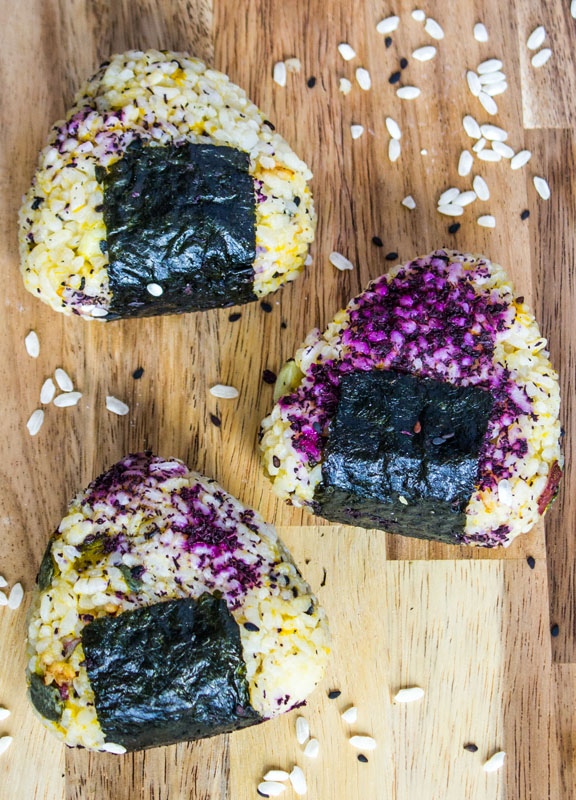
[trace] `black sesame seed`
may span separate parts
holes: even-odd
[[[263,124],[269,127],[271,130],[275,130],[275,126],[270,122],[271,121],[265,120]]]
[[[287,327],[287,323],[284,321],[282,321],[281,324],[281,329],[286,329]]]
[[[294,203],[298,208],[301,202],[301,198],[299,196],[295,196],[294,199]]]
[[[388,261],[393,261],[398,259],[398,253],[393,251],[386,254],[385,259]]]
[[[138,367],[133,373],[132,375],[133,379],[137,380],[141,378],[144,373],[144,368],[142,367]]]
[[[273,465],[275,468],[279,468],[281,463],[279,457],[276,455],[274,455],[272,461],[273,461]]]
[[[262,373],[262,377],[264,382],[268,384],[273,385],[276,381],[277,376],[274,372],[268,369],[264,369]]]
[[[332,690],[328,692],[328,698],[331,700],[336,699],[341,695],[341,691],[339,690]]]
[[[99,213],[99,212],[103,211],[104,206],[102,205],[104,204],[98,204],[100,205],[96,205],[94,210]]]
[[[457,222],[452,224],[448,227],[448,233],[453,234],[457,233],[461,226],[461,224]]]
[[[550,632],[552,637],[557,637],[559,634],[559,626],[558,624],[554,624],[551,628]]]
[[[530,556],[528,556],[527,559],[528,567],[529,565],[530,569],[534,569],[535,567],[535,561],[534,557]]]
[[[262,309],[265,313],[270,313],[272,310],[272,305],[264,301],[263,300],[260,304],[260,305]]]
[[[234,322],[240,319],[242,315],[240,314],[242,313],[232,313],[234,314],[230,314],[228,319],[229,319],[230,322]]]
[[[394,84],[400,81],[401,77],[401,73],[402,72],[399,71],[392,73],[390,77],[389,78],[389,82],[390,84]]]
[[[406,58],[402,58],[401,57],[400,64],[401,69],[405,69],[408,65],[408,61]]]
[[[253,623],[249,622],[245,622],[244,624],[244,628],[248,631],[254,632],[258,632],[260,630],[258,626]]]
[[[522,220],[526,220],[530,215],[530,210],[528,209],[526,209],[521,212],[520,216]]]
[[[33,201],[31,205],[32,210],[37,210],[42,203],[44,202],[44,198],[37,196],[35,196]]]
[[[372,242],[375,246],[379,247],[383,247],[383,243],[380,237],[376,236],[373,236],[372,238]]]
[[[464,745],[464,749],[469,752],[473,753],[478,751],[478,746],[472,743],[469,743]]]
[[[221,419],[215,415],[211,413],[210,415],[210,419],[212,423],[215,427],[221,427]]]
[[[385,39],[385,44],[386,48],[389,48],[392,44],[392,37],[388,36]]]
[[[308,615],[312,615],[314,610],[314,607],[312,603],[308,608],[305,613]]]
[[[308,88],[314,88],[314,87],[316,84],[316,77],[312,76],[308,79],[307,84]]]
[[[368,758],[363,754],[358,754],[357,759],[359,762],[364,763],[368,763]]]

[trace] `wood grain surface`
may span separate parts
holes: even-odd
[[[15,737],[11,748],[0,760],[0,800],[16,797],[43,800],[242,800],[256,796],[255,785],[266,768],[300,763],[307,771],[310,798],[424,800],[568,800],[576,795],[574,700],[576,696],[575,476],[572,470],[575,355],[575,203],[576,27],[567,2],[468,0],[452,4],[429,0],[422,7],[445,28],[445,40],[434,43],[410,14],[416,3],[333,0],[40,0],[0,1],[3,25],[0,179],[0,264],[4,277],[4,311],[0,333],[3,454],[0,485],[0,574],[30,589],[47,539],[73,493],[127,452],[148,447],[209,474],[275,524],[331,615],[335,652],[326,680],[304,711],[322,745],[318,761],[303,759],[293,735],[295,713],[235,735],[118,758],[62,749],[33,718],[24,695],[24,613],[0,608],[0,703],[13,711],[0,730]],[[402,260],[444,245],[484,254],[508,267],[519,290],[535,307],[561,375],[568,469],[562,493],[546,522],[502,552],[455,548],[331,525],[278,503],[260,471],[254,445],[259,422],[272,404],[272,389],[260,380],[263,368],[276,371],[314,325],[324,326],[340,306],[389,266],[384,254],[394,251]],[[76,87],[111,52],[135,47],[188,50],[224,71],[247,91],[312,169],[319,222],[312,266],[304,277],[272,298],[271,314],[257,304],[241,308],[241,319],[231,324],[228,311],[98,325],[59,316],[24,292],[18,272],[15,215],[51,123],[62,117]],[[467,189],[470,179],[457,177],[458,153],[471,144],[460,124],[465,113],[506,128],[513,148],[528,147],[534,154],[528,167],[512,173],[507,163],[475,165],[490,185],[491,200],[467,207],[457,235],[447,233],[451,221],[434,210],[439,193],[452,184]],[[492,56],[502,58],[510,89],[498,99],[501,113],[490,121],[465,86],[465,70]],[[77,408],[48,408],[40,435],[30,438],[24,424],[37,405],[40,385],[59,365],[67,370],[84,396]],[[358,731],[375,734],[379,744],[366,765],[357,763],[338,713],[352,701],[359,707]],[[531,29],[544,23],[553,59],[538,72],[531,67],[525,41]],[[400,102],[388,80],[403,55],[410,61],[401,81],[423,89],[417,101]],[[273,62],[293,56],[300,58],[303,69],[282,89],[271,81]],[[403,129],[401,158],[391,165],[384,119],[390,114]],[[408,683],[424,686],[423,702],[402,708],[390,700],[394,691]],[[402,17],[388,49],[374,26],[392,12]],[[241,391],[238,401],[216,401],[207,390],[215,382],[232,383]],[[481,763],[499,747],[508,752],[505,769],[489,776]],[[107,393],[128,402],[131,414],[120,419],[104,410]],[[31,328],[39,333],[42,353],[36,361],[25,355],[24,338]],[[353,272],[339,273],[327,261],[332,249],[344,253],[355,265]],[[439,48],[435,60],[424,64],[409,58],[414,48],[431,43]],[[354,82],[354,69],[361,64],[372,72],[373,90],[364,93]],[[548,177],[553,195],[546,204],[531,185],[534,173]],[[342,40],[351,43],[359,56],[346,64],[335,49]],[[471,28],[480,19],[489,27],[489,43],[475,42]],[[480,213],[494,213],[498,226],[490,231],[475,224]],[[338,91],[338,78],[349,77],[355,86],[346,98]],[[351,140],[351,123],[366,127],[361,139]],[[409,193],[418,205],[412,212],[399,203]],[[327,701],[326,690],[342,688],[340,701]],[[462,750],[467,740],[479,745],[475,755]],[[223,419],[220,429],[210,424],[210,413]],[[145,368],[141,380],[131,378],[137,366]],[[559,635],[551,640],[550,624],[559,624]],[[532,215],[523,223],[519,213],[527,207]],[[534,571],[526,563],[527,554],[537,559]]]

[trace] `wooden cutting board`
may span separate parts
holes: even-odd
[[[576,26],[567,1],[544,5],[532,0],[425,3],[425,11],[444,27],[445,39],[435,43],[410,16],[414,3],[365,0],[89,0],[2,0],[3,66],[0,243],[4,293],[0,372],[3,397],[0,574],[31,589],[41,554],[71,495],[125,453],[149,447],[215,477],[246,504],[256,506],[279,530],[330,614],[335,650],[327,677],[304,712],[322,749],[316,762],[304,758],[294,736],[295,713],[235,735],[118,758],[63,749],[34,719],[25,700],[23,639],[25,613],[0,608],[0,703],[13,711],[0,730],[15,737],[10,750],[0,758],[0,799],[49,800],[242,800],[256,797],[256,784],[268,767],[304,767],[311,800],[462,800],[553,800],[573,798],[576,734],[572,714],[576,692],[575,486],[569,466],[562,496],[547,520],[547,545],[542,525],[505,551],[459,549],[328,524],[279,504],[259,470],[254,441],[260,421],[272,404],[272,390],[261,378],[263,368],[276,371],[314,325],[324,326],[341,305],[387,268],[389,251],[405,259],[444,245],[484,254],[508,267],[520,292],[535,306],[562,377],[568,464],[573,453],[574,302],[575,209]],[[60,317],[25,293],[17,270],[16,213],[49,128],[70,103],[74,89],[113,51],[149,47],[186,50],[228,73],[266,113],[315,173],[313,187],[319,219],[313,265],[304,277],[272,298],[272,313],[247,305],[239,322],[229,323],[227,311],[98,325]],[[453,184],[467,189],[470,179],[457,177],[458,155],[471,144],[460,124],[466,112],[507,129],[512,147],[534,152],[530,165],[514,173],[505,162],[474,167],[490,184],[491,200],[468,207],[455,236],[434,206],[441,191]],[[49,409],[41,433],[32,439],[24,428],[44,380],[61,365],[84,394],[76,408]],[[502,58],[510,89],[498,99],[500,114],[490,120],[466,88],[465,71],[488,57]],[[371,734],[379,741],[367,764],[358,763],[339,713],[352,702],[360,709],[354,732]],[[525,39],[537,24],[545,24],[553,57],[540,71],[532,68]],[[401,82],[423,89],[417,101],[400,101],[388,80],[403,56],[410,60]],[[282,89],[271,81],[273,63],[292,56],[300,58],[303,67]],[[391,115],[403,129],[401,159],[390,164],[384,117]],[[393,704],[390,696],[407,684],[426,688],[425,700],[407,707]],[[216,401],[207,391],[214,382],[231,383],[241,391],[237,401]],[[375,23],[394,12],[402,18],[388,49]],[[498,748],[507,751],[506,767],[494,775],[482,771],[483,761]],[[107,393],[125,400],[132,409],[127,417],[114,417],[103,408]],[[25,355],[24,338],[31,328],[39,333],[42,353],[36,361]],[[423,65],[409,56],[424,43],[438,46],[437,58]],[[371,70],[373,88],[365,93],[354,83],[354,69],[361,65]],[[338,273],[327,260],[336,249],[356,265],[352,272]],[[549,179],[552,199],[541,201],[531,184],[534,173]],[[335,49],[340,41],[350,42],[359,56],[346,64]],[[476,43],[471,30],[480,19],[489,28],[489,43]],[[494,231],[476,225],[480,213],[493,213],[498,222]],[[347,98],[338,91],[339,77],[349,77],[355,85]],[[352,123],[366,128],[360,140],[351,140]],[[400,202],[409,193],[418,207],[410,212]],[[338,701],[326,698],[332,687],[343,691]],[[222,418],[220,429],[210,424],[210,413]],[[145,375],[136,382],[131,373],[141,365]],[[462,749],[469,741],[479,746],[475,754]],[[560,625],[558,638],[549,637],[552,623]]]

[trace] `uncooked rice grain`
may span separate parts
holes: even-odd
[[[129,413],[129,407],[125,403],[121,401],[117,398],[113,396],[106,396],[106,409],[115,414],[121,416],[123,416]]]
[[[438,201],[438,205],[449,204],[459,195],[460,191],[457,187],[450,187],[441,194]]]
[[[479,42],[484,42],[488,41],[489,36],[486,28],[483,23],[476,23],[473,30],[474,38]]]
[[[341,714],[342,720],[348,724],[354,724],[357,722],[358,712],[357,707],[351,706]]]
[[[529,50],[538,50],[543,43],[546,37],[546,31],[544,26],[540,25],[534,29],[527,39],[526,45]]]
[[[551,194],[549,185],[547,181],[543,178],[538,176],[534,176],[533,180],[534,186],[537,192],[542,199],[547,200],[549,199]]]
[[[538,68],[544,65],[550,58],[552,54],[552,50],[548,48],[544,48],[534,55],[531,60],[531,63],[534,68]]]
[[[289,777],[290,778],[290,782],[295,793],[300,796],[306,794],[307,790],[307,785],[304,773],[302,769],[299,766],[295,765],[292,770]]]
[[[501,160],[502,156],[498,153],[491,149],[482,149],[476,156],[481,160],[489,162],[498,162]]]
[[[55,394],[56,388],[54,383],[52,379],[48,377],[44,382],[41,388],[40,397],[40,402],[43,404],[49,404],[53,399]]]
[[[296,720],[296,738],[299,744],[302,745],[309,739],[310,735],[310,729],[308,721],[305,717],[298,716]]]
[[[339,83],[339,90],[342,94],[347,95],[351,91],[352,85],[350,81],[346,78],[340,78]]]
[[[485,61],[478,65],[477,69],[477,73],[480,75],[498,71],[502,69],[503,63],[498,59],[493,58]]]
[[[289,780],[289,773],[283,770],[276,769],[272,769],[265,774],[263,778],[264,781],[283,782]]]
[[[296,57],[291,57],[284,62],[287,70],[289,73],[296,74],[301,71],[301,61]]]
[[[399,139],[389,139],[388,154],[390,162],[395,162],[399,157],[401,153],[401,147]]]
[[[442,28],[437,21],[429,17],[426,20],[424,28],[427,33],[433,38],[437,40],[442,40],[444,37],[444,32]]]
[[[389,134],[393,139],[401,139],[402,134],[400,127],[396,121],[390,117],[386,117],[386,127]]]
[[[410,195],[408,195],[401,201],[402,205],[410,210],[414,210],[416,208],[416,204],[413,197]]]
[[[500,81],[484,86],[484,92],[491,97],[497,96],[503,94],[508,88],[508,83],[505,81]]]
[[[355,735],[349,738],[349,742],[354,748],[362,750],[373,750],[376,748],[377,744],[374,738],[364,735]]]
[[[8,736],[2,736],[0,739],[0,755],[5,753],[12,743],[14,737]]]
[[[504,158],[511,159],[514,155],[514,150],[508,145],[503,142],[495,141],[492,144],[492,149],[496,152],[500,154]]]
[[[302,753],[307,757],[310,758],[317,758],[320,748],[318,739],[313,738],[308,741]]]
[[[284,792],[286,788],[282,783],[271,781],[262,781],[258,786],[258,791],[263,795],[268,797],[272,796],[278,796]]]
[[[478,199],[482,201],[487,201],[490,197],[490,193],[489,188],[486,182],[483,177],[476,175],[473,180],[473,188],[475,192]]]
[[[496,222],[495,217],[491,215],[481,215],[477,220],[478,225],[482,227],[491,228],[495,228]]]
[[[459,216],[463,214],[463,207],[453,204],[444,204],[437,207],[438,212],[444,215],[451,216]]]
[[[0,589],[5,587],[8,586],[8,583],[6,579],[1,575],[0,576]]]
[[[356,53],[352,47],[347,43],[343,42],[338,45],[338,51],[341,56],[345,61],[349,61],[353,59],[356,55]]]
[[[484,108],[490,115],[494,115],[498,113],[498,107],[496,103],[492,97],[484,91],[481,91],[478,97],[480,102]]]
[[[351,129],[350,127],[352,139],[355,140],[359,138],[364,132],[364,127],[361,125],[356,125],[351,125]]]
[[[24,595],[24,591],[21,583],[19,582],[13,585],[8,596],[8,601],[7,605],[9,609],[14,610],[18,609],[22,602]]]
[[[460,193],[454,201],[454,204],[464,207],[476,200],[476,193],[471,190]]]
[[[376,29],[378,33],[382,34],[386,34],[390,33],[394,31],[398,28],[399,22],[399,17],[395,15],[386,18],[382,20],[377,24]]]
[[[479,79],[482,86],[485,86],[493,83],[497,83],[506,80],[506,75],[500,71],[490,73],[486,73],[479,76]]]
[[[515,155],[511,160],[510,165],[512,170],[516,170],[528,163],[532,155],[531,151],[527,150],[522,150]]]
[[[475,153],[479,153],[486,145],[487,144],[487,140],[483,137],[481,137],[472,148],[472,149]]]
[[[459,159],[458,166],[458,172],[459,176],[467,176],[470,172],[474,163],[472,154],[468,150],[464,150],[461,154]]]
[[[40,349],[39,339],[35,331],[31,330],[25,338],[25,348],[29,356],[36,359],[39,355]]]
[[[474,96],[478,97],[482,89],[482,85],[480,82],[479,76],[473,71],[469,70],[466,75],[468,85],[471,92]]]
[[[357,82],[361,89],[365,91],[370,90],[371,86],[371,80],[370,73],[364,68],[361,67],[357,69],[355,74]]]
[[[483,767],[484,771],[489,772],[493,772],[499,770],[504,764],[506,753],[503,751],[497,751],[484,763]]]
[[[508,134],[505,130],[497,126],[490,124],[483,124],[480,129],[483,136],[487,139],[491,141],[499,141],[503,142],[507,140]]]
[[[74,387],[73,383],[71,379],[64,369],[58,367],[55,371],[55,376],[56,382],[59,388],[64,392],[69,392],[73,391]]]
[[[411,16],[415,21],[424,22],[426,18],[426,15],[424,11],[420,9],[416,9],[411,12]]]
[[[286,87],[287,75],[286,64],[282,61],[274,63],[273,72],[273,79],[275,83],[282,87]]]
[[[1,707],[0,708],[0,721],[4,721],[5,720],[9,717],[11,713],[7,708]]]
[[[82,396],[81,392],[64,392],[54,398],[54,405],[60,408],[71,407],[77,405]]]
[[[416,701],[422,699],[426,692],[420,687],[412,687],[404,688],[398,691],[394,697],[394,700],[399,703],[407,703]]]
[[[397,89],[396,93],[399,98],[409,100],[414,99],[420,96],[421,91],[418,87],[410,86],[404,86]]]
[[[477,139],[481,139],[481,130],[480,126],[476,120],[470,115],[466,115],[463,119],[463,126],[465,131],[470,138]]]
[[[421,62],[425,62],[430,60],[434,58],[436,54],[437,50],[435,47],[430,45],[421,47],[413,51],[412,57]]]
[[[335,251],[330,254],[329,259],[330,263],[335,267],[340,270],[352,270],[354,267],[351,261],[341,254]]]
[[[32,414],[28,420],[26,424],[30,435],[35,436],[39,431],[42,426],[44,419],[44,411],[41,409],[36,409]]]

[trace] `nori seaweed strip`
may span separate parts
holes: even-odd
[[[251,707],[238,625],[228,610],[225,601],[205,593],[199,600],[188,598],[165,602],[123,613],[115,617],[102,617],[91,622],[82,630],[82,640],[89,679],[94,692],[97,715],[106,739],[133,750],[191,740],[228,732],[260,722],[262,718]]]
[[[248,154],[230,147],[187,143],[177,146],[144,146],[139,140],[128,147],[123,157],[107,168],[97,167],[96,178],[103,184],[104,212],[109,258],[108,273],[112,297],[107,319],[187,312],[250,302],[256,299],[253,289],[255,250],[256,201]],[[164,292],[159,296],[153,296],[146,290],[149,283],[159,284]]]
[[[42,676],[34,673],[30,675],[29,695],[31,702],[38,712],[46,719],[57,722],[60,720],[64,708],[64,704],[57,686],[45,684]]]
[[[358,372],[342,377],[341,394],[337,411],[330,425],[322,469],[323,481],[316,489],[314,500],[316,512],[329,520],[369,528],[380,528],[390,532],[455,544],[465,525],[465,510],[470,499],[477,475],[479,454],[486,432],[493,405],[492,393],[476,387],[459,387],[451,384],[385,370]]]
[[[36,579],[37,584],[39,591],[43,591],[49,587],[53,581],[56,573],[56,567],[51,553],[52,547],[52,539],[51,539],[44,553]]]

